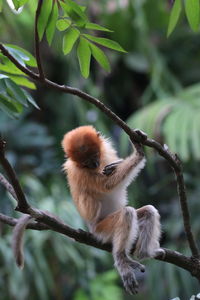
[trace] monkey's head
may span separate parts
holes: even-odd
[[[72,161],[76,162],[77,166],[83,168],[94,169],[98,168],[100,164],[100,160],[102,140],[98,132],[94,128],[93,126],[81,126],[65,134],[65,135],[62,141],[62,146],[67,157],[71,159]]]

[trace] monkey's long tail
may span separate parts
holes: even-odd
[[[24,261],[23,242],[23,238],[25,229],[28,224],[33,218],[29,215],[23,215],[18,221],[13,230],[12,245],[13,252],[17,266],[21,269],[23,269],[24,265]]]

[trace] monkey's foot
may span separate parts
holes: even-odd
[[[119,160],[110,164],[105,166],[102,172],[102,174],[107,176],[112,175],[115,171],[118,164],[122,162],[122,158],[121,160]]]
[[[137,294],[138,292],[138,283],[135,276],[135,271],[138,270],[142,272],[145,272],[145,266],[136,261],[129,259],[129,264],[127,268],[127,271],[122,276],[122,280],[125,288],[128,293],[133,294]]]
[[[145,266],[142,264],[141,264],[138,262],[131,260],[131,263],[130,261],[129,266],[134,270],[138,270],[143,273],[145,272]]]
[[[137,294],[138,292],[138,283],[133,272],[128,272],[120,277],[122,277],[123,284],[126,291],[130,294]]]
[[[124,251],[123,251],[114,255],[115,262],[115,266],[117,269],[121,277],[125,288],[128,293],[132,294],[136,294],[138,291],[138,283],[135,276],[135,272],[139,271],[144,272],[145,270],[145,266],[136,261],[131,259]]]
[[[159,257],[163,259],[165,258],[165,250],[161,248],[157,249],[156,248],[154,256],[155,258]]]
[[[136,254],[137,258],[140,260],[147,258],[153,258],[160,257],[164,258],[165,256],[165,250],[161,248],[157,248],[159,249],[152,250],[150,253],[146,251],[142,251],[142,252]]]

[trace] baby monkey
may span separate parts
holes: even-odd
[[[159,241],[161,232],[160,227],[160,217],[158,211],[151,205],[147,205],[138,209],[127,206],[127,187],[134,179],[145,165],[145,160],[141,145],[138,143],[134,143],[134,153],[124,159],[120,159],[117,154],[110,141],[104,137],[91,126],[81,126],[65,134],[62,142],[62,146],[66,155],[67,159],[64,165],[64,171],[66,172],[71,193],[76,206],[81,216],[87,223],[91,231],[101,242],[112,242],[112,251],[115,265],[122,279],[125,288],[129,293],[134,294],[138,292],[138,284],[134,272],[137,269],[144,272],[144,266],[130,258],[131,247],[135,247],[134,254],[140,259],[147,257],[154,257],[161,254],[165,251],[160,248]],[[136,133],[141,136],[139,129]]]

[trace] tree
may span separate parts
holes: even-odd
[[[1,86],[1,95],[0,93],[1,106],[9,115],[16,116],[21,112],[23,107],[27,105],[27,102],[37,106],[32,97],[25,90],[20,87],[22,80],[26,79],[26,83],[29,88],[33,87],[32,83],[29,79],[41,84],[48,88],[54,89],[60,92],[76,95],[82,99],[91,103],[97,107],[119,126],[129,135],[130,139],[138,141],[138,137],[132,129],[98,99],[76,88],[58,84],[47,79],[44,73],[40,49],[40,41],[45,33],[49,44],[51,44],[56,25],[59,31],[67,30],[63,38],[63,53],[68,55],[79,38],[79,43],[77,51],[81,72],[84,77],[88,78],[91,54],[104,69],[109,70],[109,63],[103,51],[97,45],[101,45],[119,51],[124,52],[123,48],[115,42],[109,39],[101,38],[81,32],[86,29],[105,31],[109,30],[97,24],[89,22],[85,12],[85,8],[70,0],[53,2],[47,1],[38,1],[37,11],[35,17],[35,59],[26,51],[16,46],[0,44],[1,58],[4,68],[0,78]],[[96,241],[92,235],[83,231],[73,229],[42,211],[39,211],[32,207],[27,200],[13,169],[5,156],[5,143],[1,139],[0,148],[0,158],[1,164],[10,182],[2,175],[0,178],[1,182],[17,201],[17,205],[16,210],[32,216],[36,221],[29,224],[28,228],[42,230],[50,229],[74,238],[76,241],[97,247],[104,250],[111,251],[111,245],[104,245]],[[191,250],[192,256],[188,257],[180,253],[167,249],[165,258],[158,257],[157,259],[174,264],[190,272],[195,277],[200,281],[199,251],[192,233],[190,223],[190,218],[181,163],[177,155],[170,152],[166,145],[162,145],[150,138],[139,140],[143,145],[154,149],[169,163],[175,174],[186,236]],[[1,214],[0,217],[1,221],[13,226],[17,223],[17,220]],[[28,1],[13,1],[17,10]],[[58,4],[60,5],[64,14],[58,21]],[[38,72],[32,71],[29,67],[37,67]],[[14,72],[15,78],[8,74]],[[16,74],[19,78],[16,81]],[[26,76],[22,79],[21,75]]]

